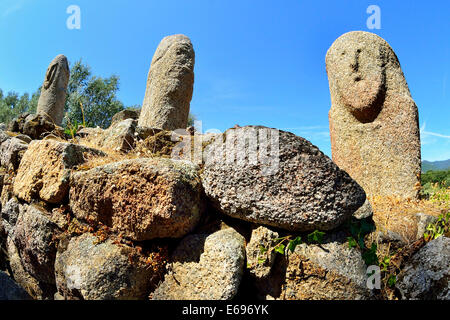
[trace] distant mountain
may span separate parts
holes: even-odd
[[[427,161],[422,161],[422,172],[426,172],[430,170],[435,170],[433,171],[440,170],[450,170],[450,159],[442,161],[433,161],[435,162]]]

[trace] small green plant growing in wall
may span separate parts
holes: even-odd
[[[359,220],[353,219],[348,222],[347,226],[347,230],[349,230],[349,235],[347,238],[349,248],[359,248],[362,253],[362,257],[366,264],[367,265],[378,265],[379,263],[377,255],[377,245],[373,242],[370,248],[367,247],[364,240],[365,236],[375,230],[375,226],[366,219]]]
[[[427,226],[426,231],[423,236],[425,241],[428,242],[450,233],[450,212],[445,213],[447,214],[441,214],[438,218],[436,222],[432,223],[431,223]]]
[[[303,243],[302,237],[300,236],[295,237],[295,239],[293,235],[289,235],[287,236],[278,238],[274,240],[275,245],[271,246],[267,248],[261,245],[260,248],[260,254],[263,255],[267,253],[267,252],[271,253],[273,251],[282,255],[286,255],[294,252],[297,246]],[[311,244],[322,244],[324,239],[325,233],[318,230],[315,231],[307,235],[307,239],[306,243]],[[265,258],[259,258],[258,261],[260,264],[264,264],[267,259]]]

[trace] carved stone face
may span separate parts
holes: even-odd
[[[327,71],[331,81],[334,83],[334,87],[341,103],[361,122],[369,122],[374,120],[380,111],[385,91],[385,56],[382,44],[376,39],[366,39],[365,34],[354,33],[338,39],[334,44],[327,55]]]

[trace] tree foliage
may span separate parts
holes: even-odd
[[[444,171],[432,171],[432,170],[425,173],[422,173],[421,177],[422,183],[424,186],[430,183],[432,184],[436,184],[437,183],[446,188],[450,187],[450,170]]]
[[[38,101],[40,94],[40,88],[34,93],[30,96],[28,93],[24,93],[21,97],[17,92],[10,92],[5,95],[0,88],[0,123],[7,123],[16,117],[20,114],[25,112],[34,113],[36,110]]]
[[[98,126],[102,128],[108,127],[111,121],[112,116],[118,112],[124,109],[123,103],[117,99],[117,92],[119,89],[119,77],[115,75],[105,78],[93,76],[89,66],[84,64],[79,60],[72,65],[71,70],[71,74],[68,86],[68,95],[66,101],[66,109],[68,120],[66,117],[65,121],[70,120],[71,123],[81,123],[85,120],[86,125],[90,127],[94,127]]]

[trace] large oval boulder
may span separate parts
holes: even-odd
[[[202,175],[202,182],[206,193],[221,212],[233,217],[252,222],[281,228],[293,231],[329,230],[338,226],[362,206],[366,198],[364,190],[344,171],[335,164],[316,147],[306,140],[291,133],[269,128],[248,126],[230,129],[218,136],[204,150],[205,163]]]

